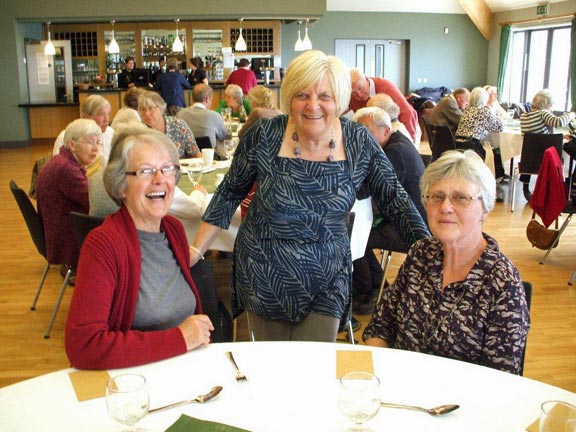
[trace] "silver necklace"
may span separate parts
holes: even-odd
[[[301,158],[301,150],[299,146],[299,139],[298,135],[295,130],[292,135],[293,147],[294,145],[293,153],[297,158]],[[336,144],[333,135],[333,128],[331,134],[331,138],[328,145],[329,149],[329,153],[326,161],[333,162],[334,159],[333,152],[336,146]]]

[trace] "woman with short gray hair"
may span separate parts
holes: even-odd
[[[400,131],[406,137],[414,144],[414,140],[404,124],[400,122],[398,118],[400,110],[399,107],[393,99],[388,95],[384,93],[380,93],[371,97],[368,101],[366,107],[377,107],[386,111],[389,115],[391,119],[392,132]]]
[[[116,134],[109,162],[104,174],[105,189],[121,206],[120,210],[106,218],[103,224],[91,231],[84,242],[78,267],[76,284],[66,324],[65,347],[72,366],[81,369],[105,369],[130,367],[169,358],[208,344],[213,327],[209,318],[203,314],[198,291],[190,273],[188,241],[182,224],[175,218],[167,214],[179,176],[178,153],[172,142],[162,133],[137,124],[130,124]]]
[[[251,113],[251,106],[249,100],[243,96],[242,88],[238,85],[234,84],[228,84],[224,91],[224,97],[220,100],[219,105],[216,110],[219,114],[228,108],[231,110],[231,116],[237,118],[243,123]]]
[[[465,361],[517,374],[522,370],[523,355],[530,323],[524,288],[518,271],[514,265],[500,250],[496,241],[482,230],[489,211],[493,209],[495,197],[495,178],[480,157],[472,149],[462,152],[454,150],[446,152],[427,167],[421,179],[421,191],[432,236],[417,242],[411,247],[394,283],[384,292],[375,314],[362,335],[367,345],[409,350]]]

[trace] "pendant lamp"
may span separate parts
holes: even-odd
[[[112,39],[109,45],[108,53],[112,54],[116,54],[120,53],[120,49],[118,44],[115,38],[115,33],[114,28],[115,20],[111,20],[112,28]]]
[[[312,49],[312,43],[308,35],[308,22],[309,20],[307,18],[306,23],[305,32],[305,36],[303,40],[302,41],[303,50],[308,50]]]
[[[240,31],[238,39],[236,40],[235,47],[235,51],[245,51],[247,50],[247,46],[245,41],[243,37],[242,23],[243,19],[240,19]]]
[[[52,56],[56,54],[55,50],[55,46],[51,40],[51,35],[50,26],[51,22],[47,22],[47,28],[48,40],[44,48],[44,54],[47,56]]]
[[[178,27],[179,19],[175,19],[176,25],[176,36],[172,47],[172,51],[175,53],[179,53],[184,51],[183,43],[180,39],[179,35],[179,31]]]
[[[301,37],[301,28],[300,30],[301,25],[301,21],[298,21],[298,38],[295,44],[295,51],[304,51],[302,38]]]

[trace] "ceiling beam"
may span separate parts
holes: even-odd
[[[492,33],[492,28],[493,16],[492,12],[485,2],[484,0],[458,0],[461,6],[486,40],[490,40]]]

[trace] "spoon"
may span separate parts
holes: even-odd
[[[451,404],[447,405],[443,405],[431,408],[425,408],[416,406],[408,405],[395,404],[383,402],[381,402],[381,406],[391,408],[407,409],[412,410],[424,412],[434,416],[443,415],[451,412],[459,408],[459,405]]]
[[[197,403],[204,403],[212,399],[218,395],[222,391],[223,387],[221,386],[214,386],[208,393],[199,395],[195,399],[186,400],[170,404],[162,407],[156,408],[149,410],[149,414],[161,411],[175,407],[184,405],[196,402]]]

